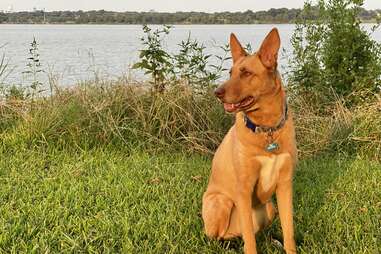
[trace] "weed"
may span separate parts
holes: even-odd
[[[27,65],[27,69],[22,73],[26,74],[31,77],[31,83],[29,87],[32,93],[28,94],[31,98],[35,98],[35,96],[42,92],[42,87],[43,85],[39,78],[39,74],[43,72],[42,66],[40,60],[40,56],[38,46],[38,44],[35,38],[36,37],[33,37],[33,41],[30,43],[29,56],[27,59],[28,61]]]

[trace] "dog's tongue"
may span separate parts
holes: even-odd
[[[227,103],[222,104],[224,105],[224,107],[225,111],[232,112],[233,112],[237,109],[237,105],[235,104]]]

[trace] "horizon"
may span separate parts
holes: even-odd
[[[290,8],[284,7],[281,7],[277,8],[273,8],[257,10],[250,9],[242,10],[223,10],[213,11],[191,10],[187,11],[187,10],[165,11],[158,11],[153,9],[149,10],[119,10],[97,9],[90,9],[84,10],[80,9],[66,10],[65,9],[61,10],[47,10],[43,8],[41,9],[35,8],[31,10],[13,10],[10,12],[6,10],[0,9],[0,12],[5,13],[12,13],[33,12],[39,11],[50,12],[77,12],[81,11],[84,12],[99,11],[112,12],[123,13],[127,12],[148,13],[191,13],[189,12],[205,13],[209,14],[218,13],[228,12],[233,13],[251,11],[253,12],[268,11],[271,9],[282,9],[284,8],[289,10],[294,9],[302,9],[302,7]],[[363,7],[365,10],[370,11],[381,11],[381,7],[374,9],[365,8]]]
[[[223,0],[218,0],[218,5],[213,1],[206,2],[202,0],[195,0],[191,2],[184,0],[179,0],[175,2],[168,0],[157,0],[154,2],[147,0],[136,1],[128,3],[122,0],[104,1],[106,0],[67,0],[64,2],[56,0],[31,0],[26,3],[22,0],[3,0],[0,4],[0,10],[7,12],[30,12],[38,10],[44,10],[48,12],[57,11],[97,11],[101,10],[117,12],[148,12],[152,11],[160,13],[163,12],[171,13],[180,12],[204,12],[208,13],[223,12],[242,12],[249,10],[254,12],[261,11],[266,11],[273,8],[276,9],[284,8],[291,9],[299,9],[303,7],[305,0],[268,0],[265,2],[253,0],[237,0],[233,1]],[[381,9],[381,4],[379,0],[365,0],[363,8],[371,10]]]

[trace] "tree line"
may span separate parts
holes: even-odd
[[[26,12],[20,12],[6,13],[0,12],[0,23],[11,24],[40,24],[44,23],[61,24],[255,24],[278,23],[295,23],[302,9],[273,8],[266,11],[255,11],[249,10],[242,12],[218,12],[214,13],[196,12],[177,12],[173,13],[165,12],[118,12],[101,10],[93,11],[54,11],[46,12],[42,11]],[[374,22],[380,16],[381,10],[368,10],[361,8],[359,13],[361,21],[368,22]],[[316,17],[318,12],[316,8]]]

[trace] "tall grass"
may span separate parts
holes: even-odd
[[[144,84],[127,81],[110,82],[102,84],[90,84],[57,91],[54,96],[35,100],[22,100],[9,98],[0,107],[0,137],[2,144],[10,149],[37,147],[42,148],[51,146],[64,148],[83,149],[98,147],[116,147],[127,151],[144,150],[154,152],[165,150],[173,151],[177,150],[210,154],[214,151],[232,124],[234,117],[225,113],[222,106],[209,91],[203,94],[196,93],[188,87],[180,84],[170,87],[163,93],[153,93]],[[329,152],[352,154],[356,153],[375,159],[381,160],[381,131],[379,127],[381,123],[381,100],[377,99],[373,102],[348,110],[339,97],[328,107],[324,106],[324,111],[303,96],[291,96],[290,105],[294,112],[298,145],[300,153],[303,157]]]
[[[379,127],[381,123],[381,100],[378,96],[372,101],[355,107],[350,109],[345,106],[344,100],[336,95],[332,95],[336,99],[328,105],[322,105],[313,101],[312,97],[298,96],[293,98],[291,104],[295,111],[294,117],[295,117],[297,140],[300,153],[305,156],[310,156],[322,153],[328,152],[352,154],[357,154],[378,160],[381,160],[381,130]]]
[[[14,145],[11,141],[17,136],[22,145],[43,146],[69,146],[83,148],[98,146],[119,145],[131,149],[159,150],[164,149],[182,149],[193,152],[211,153],[220,141],[231,122],[232,118],[224,114],[223,110],[209,92],[204,95],[195,94],[185,86],[179,85],[173,86],[164,93],[158,94],[152,93],[143,84],[110,83],[102,86],[90,85],[58,91],[54,96],[36,101],[10,100],[0,107],[1,116],[0,125],[3,143]]]

